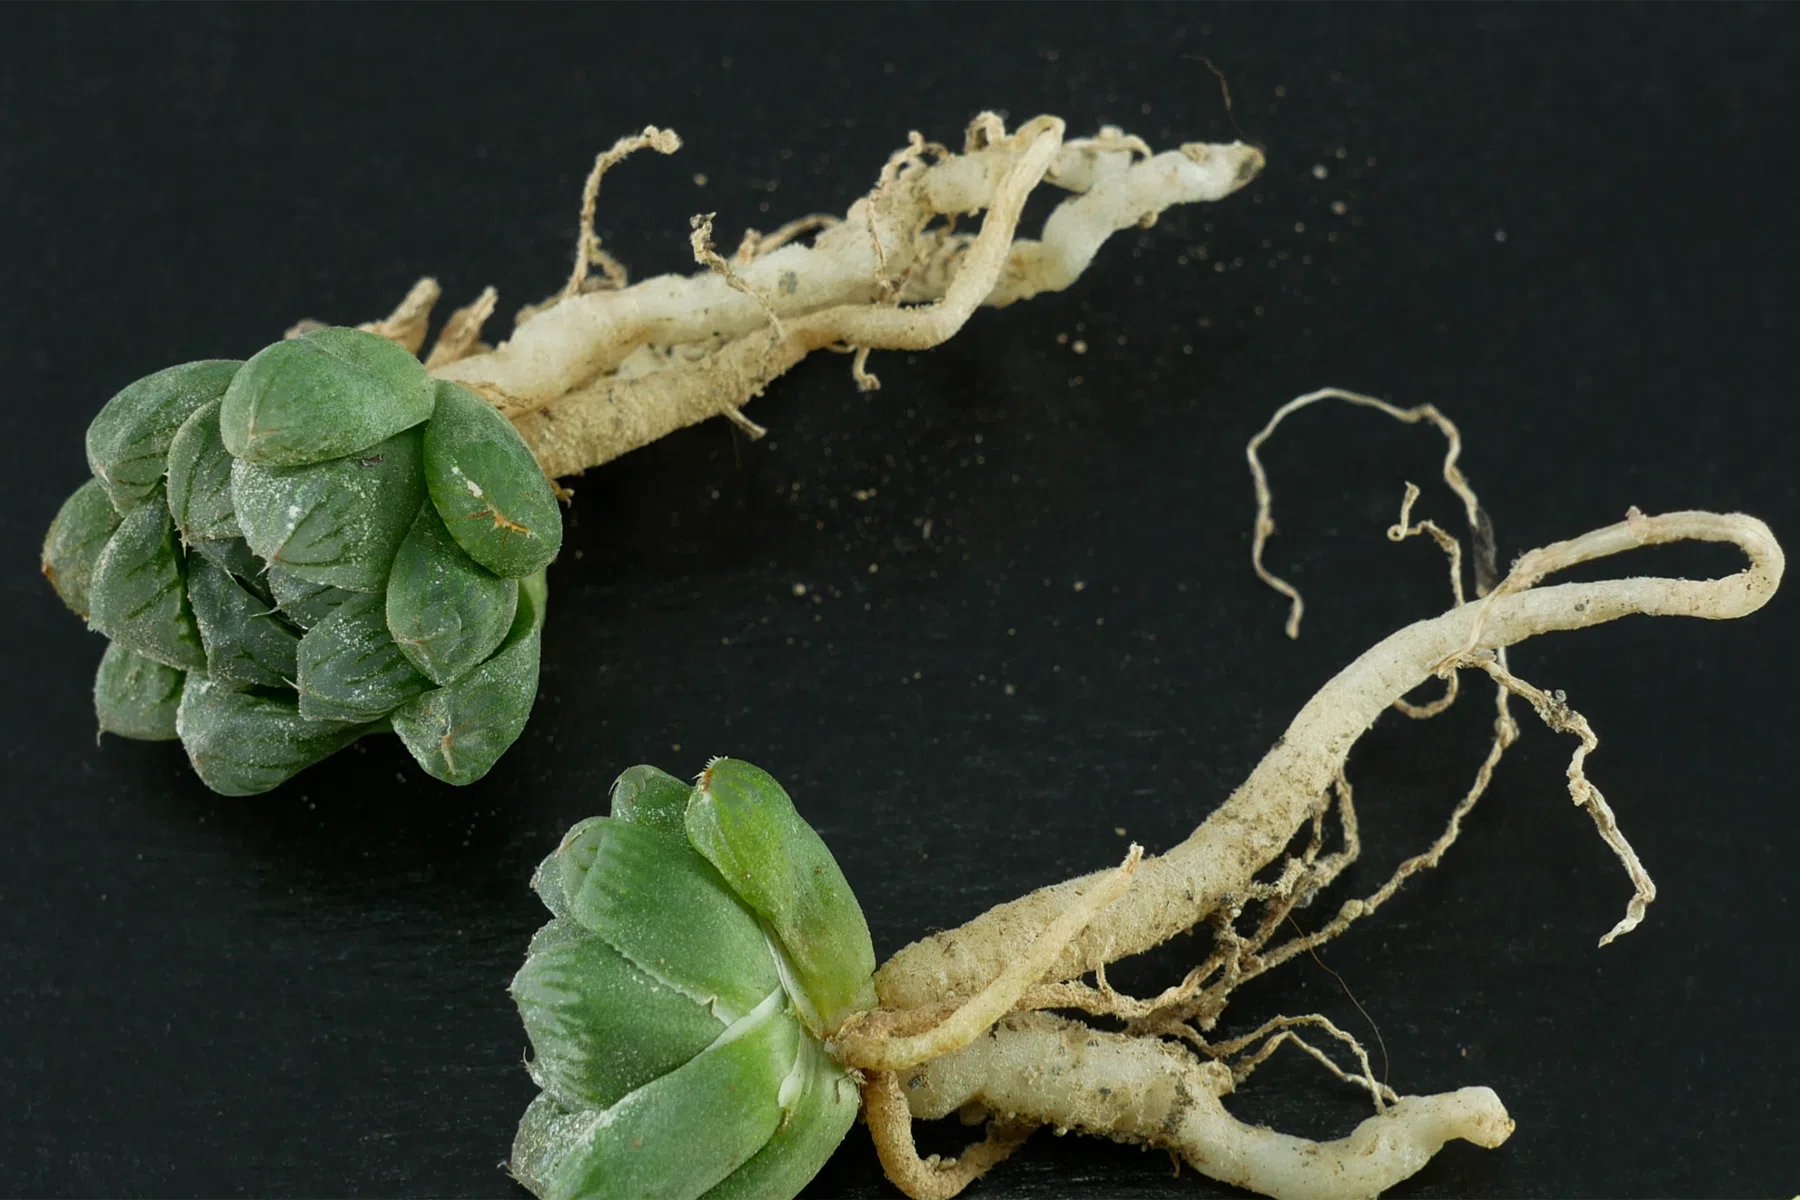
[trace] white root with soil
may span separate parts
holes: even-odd
[[[953,1196],[1044,1124],[1169,1149],[1212,1178],[1278,1197],[1373,1196],[1417,1171],[1450,1139],[1497,1147],[1514,1127],[1496,1093],[1479,1086],[1433,1096],[1398,1096],[1376,1080],[1361,1045],[1320,1016],[1276,1018],[1243,1038],[1208,1038],[1237,986],[1336,935],[1392,897],[1407,877],[1438,864],[1517,732],[1506,699],[1525,698],[1550,728],[1579,738],[1568,772],[1570,794],[1626,868],[1634,889],[1625,915],[1601,940],[1602,946],[1638,925],[1656,890],[1584,766],[1598,739],[1562,698],[1517,679],[1506,667],[1505,648],[1538,634],[1584,628],[1632,615],[1733,619],[1756,611],[1774,594],[1785,559],[1767,526],[1753,517],[1697,512],[1644,515],[1530,552],[1491,588],[1477,562],[1479,600],[1462,603],[1459,545],[1438,526],[1410,520],[1417,489],[1409,485],[1393,540],[1427,532],[1448,552],[1458,604],[1445,614],[1404,627],[1367,651],[1318,691],[1241,787],[1180,846],[1141,862],[1136,847],[1124,867],[1048,887],[900,950],[876,974],[883,1008],[840,1031],[833,1048],[843,1061],[866,1069],[865,1112],[889,1176],[917,1200]],[[1420,718],[1442,711],[1455,694],[1428,706],[1411,705],[1404,696],[1433,676],[1451,682],[1460,668],[1481,669],[1497,682],[1494,744],[1442,835],[1367,899],[1347,901],[1323,928],[1268,948],[1285,919],[1355,859],[1360,842],[1345,764],[1351,747],[1388,706]],[[1290,1042],[1369,1094],[1377,1111],[1346,1138],[1321,1143],[1238,1122],[1220,1102],[1278,1047]],[[1635,548],[1681,541],[1729,542],[1746,554],[1748,567],[1722,579],[1636,578],[1536,587],[1547,575]],[[1340,399],[1439,427],[1449,440],[1444,477],[1463,500],[1480,559],[1491,550],[1491,529],[1455,463],[1461,446],[1455,427],[1429,406],[1408,410],[1329,388],[1286,406],[1249,447],[1259,500],[1254,553],[1258,574],[1293,600],[1290,633],[1297,627],[1300,597],[1261,567],[1271,498],[1254,450],[1285,414],[1323,398]],[[1158,945],[1204,921],[1214,929],[1214,952],[1181,983],[1149,1001],[1121,996],[1106,983],[1106,965]],[[952,1161],[917,1157],[909,1122],[959,1112],[992,1118],[988,1139]],[[1361,1069],[1350,1074],[1298,1032],[1313,1027],[1351,1048]],[[1081,1011],[1125,1021],[1124,1033],[1110,1033],[1041,1010]],[[1343,846],[1321,854],[1334,796]],[[1052,959],[1055,965],[1021,988],[1017,977]],[[988,1024],[1001,999],[1012,1000],[1013,1014]],[[1248,908],[1256,918],[1248,934],[1238,928]],[[940,1053],[927,1061],[915,1052],[928,1044]],[[1310,823],[1303,849],[1289,848]],[[1280,859],[1275,879],[1258,879]]]

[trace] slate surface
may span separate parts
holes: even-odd
[[[1444,407],[1467,434],[1466,465],[1498,523],[1502,558],[1642,509],[1747,509],[1798,539],[1792,132],[1800,18],[1784,7],[645,8],[13,8],[0,60],[0,261],[7,263],[0,446],[13,497],[0,532],[7,680],[0,866],[0,1192],[19,1195],[522,1196],[497,1168],[531,1088],[505,984],[543,913],[525,885],[533,865],[633,761],[691,773],[715,752],[750,757],[785,780],[858,887],[881,953],[1036,885],[1175,842],[1242,778],[1308,694],[1368,643],[1447,602],[1435,551],[1385,542],[1404,479],[1434,484],[1439,442],[1357,411],[1315,410],[1272,448],[1282,534],[1270,554],[1314,605],[1298,644],[1248,567],[1244,441],[1283,399],[1328,382]],[[1233,133],[1202,55],[1229,77],[1236,121],[1271,157],[1250,193],[1119,235],[1073,291],[977,318],[930,355],[876,355],[882,391],[859,396],[838,357],[807,362],[754,406],[763,444],[713,421],[577,480],[564,555],[553,569],[542,694],[527,736],[482,785],[455,791],[424,778],[394,741],[364,745],[259,800],[207,794],[173,747],[93,739],[87,687],[101,649],[35,575],[38,540],[60,501],[83,477],[81,430],[114,389],[173,361],[250,354],[299,317],[367,320],[430,272],[457,304],[493,282],[507,314],[562,282],[586,163],[618,134],[655,121],[685,136],[678,159],[636,159],[605,182],[599,233],[639,275],[685,268],[689,213],[718,211],[722,240],[814,210],[842,211],[911,128],[950,142],[980,108],[1120,124],[1161,146]],[[1662,888],[1644,929],[1603,953],[1593,947],[1629,895],[1622,874],[1562,790],[1568,743],[1531,726],[1444,867],[1324,953],[1240,994],[1232,1023],[1315,1008],[1368,1035],[1339,978],[1379,1026],[1390,1078],[1403,1092],[1492,1084],[1521,1123],[1502,1151],[1452,1147],[1398,1195],[1791,1194],[1800,838],[1790,763],[1800,658],[1791,585],[1763,614],[1730,625],[1636,621],[1525,646],[1514,666],[1569,695],[1603,736],[1590,767]],[[1471,697],[1427,728],[1385,717],[1354,755],[1366,850],[1345,891],[1366,891],[1434,835],[1483,750],[1489,707]],[[971,1196],[1222,1194],[1160,1154],[1045,1134]],[[1279,1056],[1233,1107],[1293,1131],[1336,1136],[1364,1110],[1302,1058]],[[817,1195],[891,1196],[858,1129],[813,1187]],[[1160,988],[1197,953],[1187,940],[1113,979]],[[1675,549],[1628,569],[1730,570],[1730,555]],[[1426,487],[1425,513],[1456,515],[1442,486]]]

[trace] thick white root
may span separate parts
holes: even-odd
[[[1450,1140],[1462,1139],[1490,1149],[1504,1142],[1515,1126],[1493,1090],[1478,1087],[1430,1096],[1403,1096],[1341,1139],[1320,1143],[1239,1122],[1219,1099],[1233,1089],[1232,1072],[1221,1063],[1202,1061],[1166,1041],[1101,1032],[1044,1013],[1008,1017],[985,1038],[900,1077],[912,1116],[926,1120],[948,1115],[973,1102],[985,1108],[1003,1126],[1038,1124],[1173,1150],[1208,1177],[1274,1197],[1302,1200],[1375,1196],[1418,1171]]]
[[[872,192],[852,205],[843,220],[807,217],[769,238],[751,237],[729,262],[698,237],[695,257],[709,269],[692,276],[664,275],[624,287],[623,269],[600,252],[591,235],[592,203],[599,173],[639,144],[667,152],[679,144],[665,131],[650,130],[601,156],[586,193],[576,275],[560,295],[524,314],[512,338],[495,348],[435,357],[434,373],[482,392],[514,420],[552,478],[592,467],[691,423],[734,412],[807,354],[827,346],[855,350],[858,384],[875,386],[864,365],[868,351],[928,349],[952,336],[979,305],[1000,306],[1071,285],[1113,231],[1150,223],[1169,206],[1223,198],[1256,176],[1264,158],[1251,146],[1190,144],[1153,157],[1142,141],[1110,128],[1093,138],[1064,142],[1062,120],[1039,116],[1009,134],[991,113],[973,122],[961,155],[918,138],[893,156]],[[1075,193],[1048,217],[1040,241],[1015,236],[1026,198],[1043,182]],[[955,232],[955,220],[985,210],[979,233]],[[589,260],[601,263],[605,278],[584,280]],[[793,239],[817,229],[811,245]]]
[[[1624,522],[1527,554],[1491,594],[1400,630],[1363,654],[1316,693],[1242,786],[1182,844],[1141,864],[1127,893],[1099,913],[1070,945],[1045,981],[1069,980],[1112,961],[1153,947],[1204,919],[1229,897],[1251,895],[1255,874],[1281,853],[1341,774],[1351,746],[1394,701],[1435,675],[1466,665],[1485,669],[1495,651],[1543,633],[1584,628],[1635,614],[1729,620],[1757,610],[1776,592],[1784,567],[1784,555],[1766,525],[1751,516],[1692,512],[1644,516],[1633,511]],[[1097,873],[1045,888],[991,910],[962,927],[915,942],[895,954],[877,973],[877,988],[885,1007],[917,1008],[972,993],[991,981],[1024,944],[1105,873]],[[1717,541],[1737,545],[1751,561],[1747,569],[1723,579],[1632,578],[1531,588],[1545,574],[1634,548],[1683,540]],[[1571,789],[1585,806],[1591,785],[1571,774]],[[1353,918],[1359,902],[1350,901],[1345,913]]]

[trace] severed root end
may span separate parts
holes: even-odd
[[[1419,1171],[1448,1141],[1462,1139],[1490,1149],[1502,1144],[1515,1127],[1493,1090],[1477,1087],[1437,1095],[1401,1097],[1340,1140],[1319,1143],[1239,1121],[1220,1102],[1233,1089],[1232,1072],[1221,1063],[1205,1062],[1166,1042],[1103,1032],[1057,1017],[1037,1013],[1008,1017],[987,1038],[901,1078],[894,1089],[904,1095],[915,1118],[945,1117],[972,1100],[984,1106],[1004,1125],[1043,1124],[1173,1150],[1210,1178],[1279,1198],[1373,1197]]]

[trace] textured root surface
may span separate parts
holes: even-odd
[[[1280,854],[1340,774],[1352,745],[1386,708],[1437,673],[1461,665],[1479,665],[1505,647],[1541,633],[1584,628],[1635,614],[1730,619],[1755,611],[1774,593],[1784,568],[1783,554],[1765,524],[1751,517],[1689,511],[1648,517],[1632,512],[1625,521],[1526,555],[1508,578],[1485,597],[1402,629],[1366,652],[1318,691],[1247,780],[1191,837],[1162,856],[1144,860],[1129,892],[1102,912],[1061,957],[1045,981],[1073,979],[1104,963],[1151,948],[1203,919],[1229,897],[1249,894],[1257,872]],[[1093,874],[1043,889],[992,910],[963,927],[916,942],[897,953],[877,974],[877,991],[888,1008],[919,1007],[977,990],[1060,911],[1101,877]],[[1643,546],[1683,540],[1716,541],[1737,545],[1751,561],[1745,570],[1722,579],[1631,578],[1531,588],[1530,584],[1557,570]]]
[[[695,218],[696,276],[659,276],[628,286],[624,267],[601,247],[592,229],[601,176],[627,155],[646,148],[672,154],[680,145],[673,132],[650,127],[600,154],[584,189],[574,269],[560,293],[520,312],[514,335],[496,348],[480,345],[476,336],[495,303],[488,297],[464,309],[430,357],[433,372],[481,392],[515,421],[552,479],[594,466],[687,425],[721,415],[742,421],[740,408],[810,352],[827,348],[853,350],[852,375],[864,391],[879,385],[867,368],[869,351],[929,349],[953,335],[979,305],[1001,306],[1072,285],[1114,231],[1152,223],[1167,206],[1224,198],[1256,176],[1264,160],[1251,146],[1190,144],[1155,156],[1141,140],[1109,127],[1093,138],[1065,141],[1062,120],[1039,116],[1010,133],[992,113],[972,122],[961,154],[914,135],[881,172],[875,188],[842,217],[804,216],[766,236],[749,231],[729,261],[711,246],[711,216]],[[366,327],[418,351],[438,285],[424,279],[392,317]],[[1072,193],[1048,218],[1038,240],[1016,236],[1026,197],[1044,183]],[[986,210],[978,233],[956,232],[957,217]]]
[[[1514,1125],[1492,1090],[1474,1087],[1440,1095],[1401,1097],[1340,1140],[1317,1143],[1237,1121],[1220,1101],[1233,1088],[1232,1072],[1218,1062],[1202,1062],[1167,1042],[1105,1033],[1042,1013],[1007,1018],[986,1038],[901,1077],[900,1086],[915,1117],[940,1118],[976,1101],[1007,1125],[1037,1123],[1174,1150],[1198,1170],[1214,1179],[1276,1197],[1310,1198],[1374,1196],[1418,1171],[1447,1141],[1460,1138],[1491,1148],[1508,1138]]]

